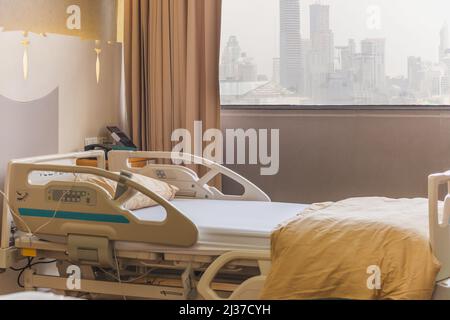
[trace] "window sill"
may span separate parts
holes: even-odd
[[[222,105],[221,110],[250,110],[273,111],[450,111],[450,106],[443,106],[431,105],[427,106],[423,105],[415,105],[397,106],[393,105],[387,106],[380,106],[376,105],[366,106],[363,105],[359,106],[329,106],[315,105],[313,106],[295,105],[229,105]]]

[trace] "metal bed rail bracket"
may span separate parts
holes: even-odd
[[[19,252],[17,248],[11,247],[9,248],[5,248],[7,249],[0,248],[0,273],[5,270],[12,266],[18,261],[19,257]]]
[[[105,237],[100,237],[76,235],[69,235],[67,244],[68,250],[69,260],[74,263],[85,264],[93,266],[108,267],[114,267],[113,248],[110,240]]]
[[[194,272],[192,266],[192,264],[189,264],[188,266],[181,276],[182,285],[184,290],[183,299],[187,300],[191,300],[195,298],[197,295],[196,289],[196,285],[194,279]]]
[[[435,289],[433,295],[433,300],[450,300],[450,278],[443,280],[436,283]]]

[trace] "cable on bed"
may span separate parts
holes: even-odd
[[[70,191],[68,190],[63,193],[58,202],[55,210],[53,215],[49,220],[39,227],[33,232],[29,226],[22,217],[13,210],[11,205],[9,199],[4,192],[0,190],[0,194],[4,199],[6,202],[8,208],[12,215],[15,217],[26,227],[27,231],[27,235],[31,245],[32,236],[33,237],[34,236],[40,231],[49,225],[54,221],[56,217],[63,200],[63,199]],[[77,182],[78,180],[79,175],[78,173],[74,173],[75,178],[73,182]]]
[[[133,283],[146,277],[152,273],[155,269],[153,268],[149,270],[145,273],[135,278],[127,280],[123,280],[121,276],[120,271],[119,261],[117,257],[116,249],[114,247],[113,252],[114,258],[116,266],[116,270],[117,275],[115,275],[111,273],[100,267],[98,267],[98,269],[108,276],[110,277],[121,284],[125,283],[125,284],[129,283]],[[126,296],[122,296],[124,300],[127,300]]]
[[[34,258],[29,258],[28,256],[27,261],[27,265],[21,268],[17,268],[11,267],[10,268],[12,271],[19,272],[17,279],[17,284],[20,288],[24,288],[24,286],[20,281],[25,270],[30,269],[35,266],[37,265],[48,264],[52,264],[57,262],[57,260],[43,261],[33,262]]]
[[[145,273],[135,278],[127,280],[120,279],[115,275],[107,271],[100,267],[97,268],[113,279],[121,283],[125,283],[125,284],[129,283],[133,283],[142,279],[151,274],[155,269],[151,269],[149,270]]]
[[[9,210],[13,216],[17,218],[26,228],[28,232],[27,235],[29,239],[31,245],[32,237],[35,236],[40,231],[49,225],[55,220],[58,213],[61,205],[64,198],[70,191],[68,190],[63,193],[58,202],[56,208],[52,217],[47,221],[43,224],[37,228],[33,232],[29,226],[22,217],[13,210],[8,198],[4,192],[0,190],[0,194],[2,195],[5,200]],[[22,268],[10,268],[10,269],[19,273],[17,280],[18,287],[24,288],[24,285],[20,281],[25,270],[30,269],[34,266],[42,264],[49,264],[57,262],[57,260],[47,261],[43,261],[32,263],[34,258],[27,258],[27,265]],[[126,281],[122,281],[120,273],[119,262],[117,256],[116,250],[114,247],[113,251],[116,267],[117,277],[111,274],[100,268],[105,274],[107,274],[120,283],[132,283],[137,281],[145,277],[151,273],[153,269],[150,270],[145,274],[133,279]],[[79,177],[79,173],[73,173],[75,177],[73,182],[77,182]],[[126,300],[125,296],[122,297]]]
[[[29,235],[32,235],[32,233],[31,229],[21,216],[14,212],[14,211],[11,206],[8,198],[4,192],[0,190],[0,194],[6,202],[7,206],[10,211],[12,215],[19,219],[25,226],[27,229]]]
[[[36,234],[41,230],[53,222],[57,214],[62,203],[63,199],[69,192],[69,191],[64,192],[58,202],[52,218],[39,227],[33,232],[30,227],[22,217],[13,210],[11,205],[9,199],[4,192],[0,190],[0,194],[3,198],[11,214],[15,217],[26,227],[27,231],[27,235],[31,246],[32,238]],[[45,261],[41,261],[33,263],[32,262],[34,258],[27,257],[27,266],[21,268],[16,268],[10,267],[11,271],[19,272],[17,279],[17,284],[20,288],[24,288],[24,286],[20,281],[25,270],[30,269],[35,266],[45,264],[49,264],[56,263],[58,260]],[[75,177],[73,182],[77,182],[78,178],[78,174],[74,173]]]

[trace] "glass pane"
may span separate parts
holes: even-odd
[[[450,47],[447,21],[450,17],[450,0],[331,0],[327,1],[307,0],[223,0],[223,17],[220,74],[222,105],[449,105],[450,95]]]

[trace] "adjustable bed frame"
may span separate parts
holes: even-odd
[[[270,232],[276,225],[300,213],[306,207],[301,205],[272,203],[266,194],[249,181],[223,166],[195,156],[156,152],[130,152],[116,151],[109,153],[109,171],[106,170],[105,154],[102,150],[89,152],[41,157],[11,161],[8,168],[5,192],[9,200],[5,201],[1,224],[0,271],[28,262],[28,268],[23,268],[23,283],[25,290],[32,291],[42,288],[49,288],[68,296],[87,295],[91,298],[108,296],[153,299],[258,299],[270,267]],[[450,188],[450,171],[429,176],[429,197],[430,241],[435,254],[442,265],[436,284],[434,299],[450,299],[450,228],[450,194],[445,199],[442,219],[438,213],[439,186],[445,184]],[[175,200],[169,202],[131,179],[134,172],[161,180],[180,188]],[[220,174],[231,179],[243,186],[243,194],[239,196],[226,195],[207,184]],[[122,207],[137,191],[156,201],[160,206],[131,212]],[[103,189],[95,184],[77,181],[79,174],[89,174],[109,179],[118,183],[116,194],[113,198]],[[201,177],[188,167],[167,164],[171,159],[194,163],[207,169],[207,173]],[[97,158],[98,168],[76,166],[77,159]],[[147,165],[142,168],[132,168],[130,158],[147,158]],[[42,270],[38,264],[56,262],[55,271]]]
[[[105,296],[159,299],[257,299],[270,266],[270,231],[279,223],[301,212],[303,206],[271,203],[269,197],[255,185],[229,169],[205,159],[190,155],[155,152],[109,152],[109,172],[106,168],[104,152],[93,151],[73,154],[41,157],[11,161],[8,168],[5,192],[9,200],[4,203],[0,255],[0,269],[4,270],[24,260],[43,262],[56,262],[58,272],[50,274],[41,273],[38,267],[24,268],[23,283],[26,290],[49,288],[66,294],[77,293]],[[168,201],[132,180],[133,172],[162,180],[179,188],[176,199]],[[219,174],[227,177],[242,185],[244,192],[240,196],[226,195],[207,184]],[[160,206],[136,212],[128,211],[122,207],[137,191],[156,201]],[[96,175],[119,183],[115,197],[111,197],[105,190],[95,184],[76,181],[80,174]],[[228,214],[238,218],[247,213],[237,212],[244,203],[250,211],[266,210],[258,219],[259,212],[249,212],[250,218],[245,227],[222,216]],[[201,178],[192,170],[185,166],[165,164],[170,160],[179,160],[207,168],[207,173]],[[97,158],[98,168],[75,166],[78,158]],[[78,266],[81,271],[81,287],[67,285],[77,274],[66,274],[77,270],[70,266]],[[148,158],[148,164],[143,168],[131,168],[129,158]],[[252,225],[265,217],[272,222],[259,228]],[[287,209],[290,211],[289,216],[285,214],[274,220],[274,213]],[[203,203],[207,209],[201,210]]]

